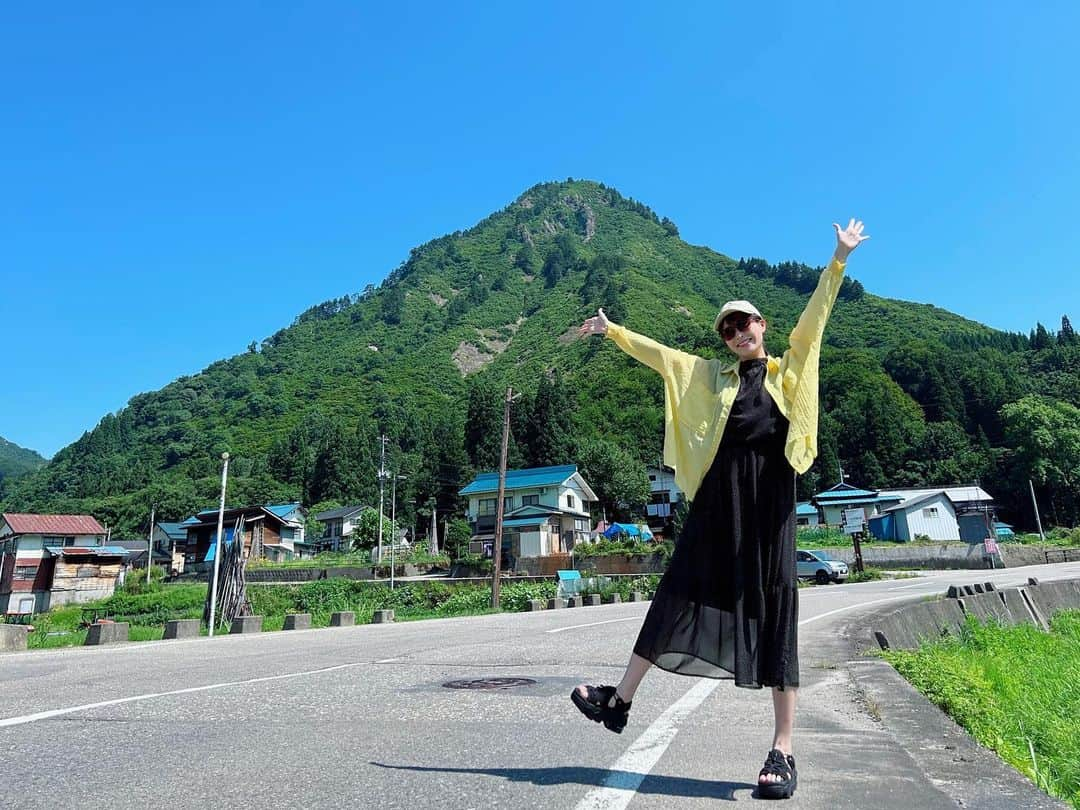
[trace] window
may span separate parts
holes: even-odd
[[[670,504],[670,491],[657,491],[650,494],[650,504]]]
[[[513,496],[505,496],[503,502],[504,513],[513,509]]]
[[[651,481],[651,482],[656,480],[656,476],[652,474],[648,475],[648,480]]]
[[[522,495],[522,506],[533,505],[539,505],[539,495],[535,494],[529,495]]]
[[[927,507],[922,510],[924,518],[938,518],[939,516],[938,507]]]
[[[566,499],[567,497],[567,506],[573,509],[574,505],[574,498],[572,494],[567,494]]]
[[[478,512],[480,516],[493,515],[496,513],[496,498],[490,498],[488,499],[479,499]]]
[[[33,580],[37,574],[38,566],[17,566],[14,568],[13,579],[18,580]]]
[[[587,520],[583,519],[575,519],[575,529],[579,531],[589,531],[589,524]]]

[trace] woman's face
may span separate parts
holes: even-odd
[[[740,361],[767,357],[763,337],[768,325],[765,320],[753,315],[742,313],[732,313],[725,318],[721,326],[721,334],[730,350],[737,355]]]

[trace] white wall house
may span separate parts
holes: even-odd
[[[646,514],[650,524],[658,526],[669,520],[677,504],[684,498],[684,494],[675,481],[673,468],[659,466],[647,466],[646,470],[650,487],[650,498],[646,508]]]
[[[318,513],[314,517],[322,523],[324,528],[320,538],[311,538],[310,542],[318,546],[334,551],[348,550],[351,540],[351,536],[359,521],[361,515],[367,507],[360,505],[354,505],[337,508]]]
[[[884,514],[893,515],[896,539],[903,541],[910,541],[923,534],[933,540],[960,540],[960,530],[953,503],[944,491],[938,490],[925,495],[910,498],[894,506],[884,510]]]
[[[507,471],[504,490],[503,549],[512,558],[545,556],[570,552],[576,543],[588,541],[590,526],[589,503],[598,499],[577,470],[576,465],[555,466]],[[458,493],[469,500],[466,515],[472,527],[473,550],[478,551],[491,547],[494,537],[499,482],[497,473],[482,473]]]

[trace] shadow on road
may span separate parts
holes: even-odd
[[[730,800],[735,800],[735,791],[740,790],[754,791],[757,786],[752,783],[704,780],[680,777],[643,775],[639,773],[587,767],[514,768],[467,768],[394,765],[377,762],[370,762],[376,767],[422,773],[450,773],[484,775],[499,777],[515,782],[529,783],[540,786],[575,784],[596,787],[607,785],[617,788],[624,785],[629,789],[640,780],[640,784],[636,789],[636,793],[681,797]]]

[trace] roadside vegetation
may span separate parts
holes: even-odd
[[[970,618],[958,638],[947,638],[912,651],[887,651],[882,654],[908,680],[981,743],[1032,779],[1040,788],[1080,810],[1080,670],[1080,610],[1059,612],[1053,619],[1048,634],[1030,625],[1003,627],[993,623],[981,624]]]

